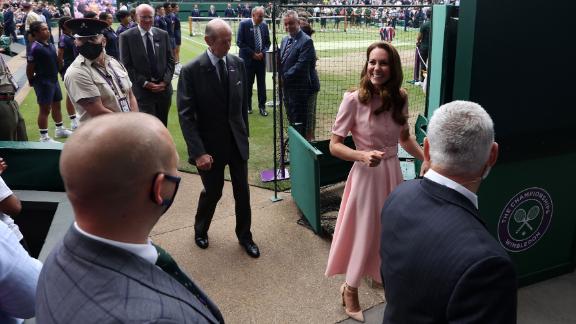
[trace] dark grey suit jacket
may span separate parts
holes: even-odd
[[[119,35],[120,55],[120,59],[127,70],[131,81],[133,85],[132,87],[134,94],[138,100],[147,97],[154,96],[155,94],[143,88],[144,82],[152,80],[152,75],[151,64],[148,60],[146,49],[139,28],[135,27],[127,30]],[[160,81],[164,81],[167,85],[166,91],[172,93],[172,88],[171,83],[174,71],[175,62],[172,52],[168,33],[153,26],[152,31],[155,49],[156,62],[152,62],[158,67],[159,72],[162,76]]]
[[[198,289],[202,298],[207,301],[207,308],[189,290],[159,268],[136,255],[116,247],[93,240],[82,235],[72,226],[60,244],[55,248],[47,259],[41,272],[37,289],[36,304],[36,319],[37,323],[143,323],[222,323],[223,319],[217,307]]]
[[[515,270],[510,258],[500,245],[488,232],[475,207],[466,197],[454,190],[426,179],[404,182],[388,197],[382,212],[381,256],[382,260],[381,270],[387,303],[383,323],[516,323],[517,283]]]
[[[235,143],[243,160],[248,160],[249,154],[248,135],[249,137],[248,118],[247,85],[245,67],[242,59],[230,54],[226,55],[229,83],[229,100],[226,102],[226,95],[221,85],[215,68],[212,64],[207,53],[203,53],[182,68],[179,79],[177,93],[177,102],[180,123],[184,138],[187,144],[190,163],[195,164],[195,159],[204,154],[209,154],[216,158],[227,157],[231,151],[231,144]]]

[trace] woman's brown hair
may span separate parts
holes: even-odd
[[[380,95],[383,104],[373,112],[377,115],[385,111],[390,111],[393,119],[398,125],[404,125],[408,118],[403,114],[402,109],[407,99],[401,94],[400,90],[403,80],[403,75],[400,57],[396,49],[388,42],[381,41],[371,44],[368,48],[366,54],[366,61],[362,70],[359,88],[359,101],[364,104],[368,104],[375,95]],[[380,87],[376,88],[370,80],[370,76],[367,72],[368,62],[370,54],[376,48],[384,49],[388,54],[388,62],[390,69],[390,77],[388,81]]]

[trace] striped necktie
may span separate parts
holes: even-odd
[[[284,63],[288,56],[290,52],[293,41],[293,38],[289,38],[286,44],[286,46],[283,53],[282,52],[282,57],[281,62]]]
[[[260,27],[261,26],[257,25],[254,30],[255,34],[255,52],[259,53],[260,52],[262,51],[262,47],[261,34]]]

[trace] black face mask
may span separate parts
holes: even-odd
[[[168,181],[175,183],[175,188],[173,193],[171,199],[163,199],[162,203],[160,204],[165,207],[164,208],[162,212],[162,215],[170,208],[174,200],[178,190],[181,178],[177,176],[173,176],[166,174],[164,174],[164,178]],[[155,201],[154,193],[152,190],[151,195],[152,202],[153,201]],[[157,178],[157,175],[155,175],[153,183],[153,188]]]
[[[102,44],[96,44],[88,42],[85,43],[85,44],[79,47],[77,47],[79,53],[86,58],[90,60],[94,60],[95,59],[102,53],[103,49],[103,48]]]

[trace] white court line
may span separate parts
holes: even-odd
[[[207,48],[209,46],[206,43],[197,41],[187,36],[182,35],[181,37],[191,42],[198,44]]]

